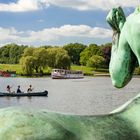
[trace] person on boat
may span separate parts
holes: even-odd
[[[20,86],[20,84],[17,89],[17,93],[21,93]]]
[[[11,93],[11,89],[10,85],[7,85],[7,90],[10,94]]]
[[[29,93],[33,91],[32,85],[29,85],[29,89],[28,87],[27,91]]]

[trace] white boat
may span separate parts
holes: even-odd
[[[51,75],[52,79],[75,79],[84,78],[84,75],[82,71],[78,70],[76,71],[72,70],[58,69],[53,69]]]

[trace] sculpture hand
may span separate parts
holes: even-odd
[[[119,8],[114,8],[111,10],[110,10],[109,14],[108,14],[106,19],[110,26],[112,27],[113,31],[117,31],[119,33],[121,30],[126,20],[125,15],[121,7],[117,7]]]

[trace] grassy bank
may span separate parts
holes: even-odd
[[[83,71],[85,75],[92,76],[95,74],[99,74],[108,73],[108,69],[103,69],[99,68],[95,70],[95,68],[94,68],[83,66],[72,65],[71,68],[71,70],[82,70]],[[0,64],[0,70],[8,71],[6,70],[11,71],[16,71],[17,75],[21,76],[22,74],[22,69],[21,65],[17,64]],[[46,75],[51,75],[51,71],[52,69],[48,67],[48,68],[45,69],[44,72]]]
[[[8,71],[6,70],[11,71],[16,71],[17,74],[20,75],[22,74],[22,70],[21,65],[17,64],[0,64],[0,70]]]
[[[108,69],[99,68],[97,69],[91,67],[83,66],[78,66],[75,65],[71,66],[71,69],[74,70],[82,70],[84,73],[84,75],[91,76],[93,76],[97,74],[107,74],[108,73]]]

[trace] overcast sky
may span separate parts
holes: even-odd
[[[107,14],[112,7],[122,6],[125,12],[126,16],[127,16],[134,11],[135,7],[139,5],[140,0],[81,0],[0,0],[0,46],[8,43],[12,43],[32,45],[36,46],[45,45],[61,45],[78,42],[79,43],[88,44],[92,43],[103,44],[111,41],[112,31],[108,24],[106,22],[106,18]]]

